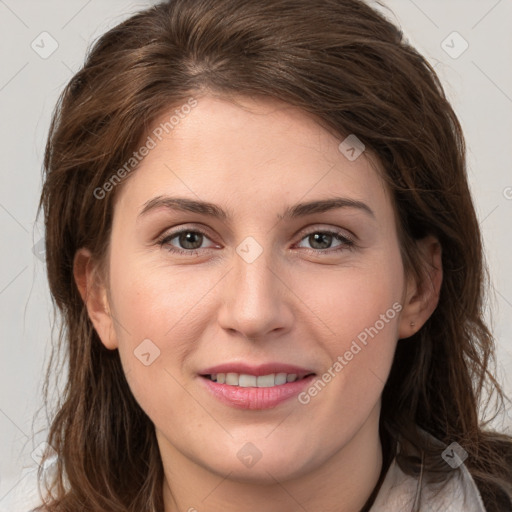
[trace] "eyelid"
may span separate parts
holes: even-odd
[[[313,224],[301,229],[295,236],[299,237],[300,242],[304,237],[314,233],[320,232],[324,233],[335,234],[347,239],[354,243],[358,240],[355,234],[345,228],[342,228],[338,226],[330,226],[318,224]]]
[[[211,234],[211,230],[204,226],[200,224],[194,224],[190,225],[186,224],[180,224],[169,228],[167,228],[160,232],[155,238],[155,240],[159,240],[175,236],[184,232],[198,232],[211,239],[215,237]]]

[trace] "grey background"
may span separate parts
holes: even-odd
[[[124,0],[0,0],[0,108],[2,121],[0,125],[0,226],[2,243],[0,273],[0,322],[2,339],[0,345],[0,511],[26,510],[23,502],[34,487],[34,472],[37,467],[38,447],[45,437],[44,413],[34,425],[34,414],[41,405],[41,389],[51,336],[52,307],[45,276],[43,260],[37,245],[43,235],[41,224],[35,218],[41,183],[42,156],[51,113],[60,91],[83,61],[86,49],[94,39],[136,11],[157,2],[131,2]],[[512,68],[512,0],[382,0],[395,14],[387,14],[399,23],[408,38],[433,64],[462,123],[467,140],[470,181],[483,233],[493,286],[490,305],[492,311],[491,324],[497,340],[498,377],[512,396],[512,271],[510,266],[512,246],[511,226],[512,216]],[[512,433],[512,412],[495,421],[497,428]],[[46,55],[56,43],[54,54]]]

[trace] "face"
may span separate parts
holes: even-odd
[[[329,133],[304,112],[274,100],[253,100],[240,96],[235,103],[212,96],[198,97],[198,105],[167,134],[163,134],[135,172],[123,184],[116,199],[109,255],[108,308],[111,322],[96,319],[95,325],[106,347],[118,348],[127,378],[136,399],[154,423],[162,453],[177,453],[210,471],[224,475],[231,471],[242,479],[286,478],[303,474],[321,466],[369,424],[376,428],[382,392],[402,327],[405,282],[391,200],[367,151],[354,160],[352,152],[339,150],[342,140]],[[170,118],[168,113],[154,125]]]

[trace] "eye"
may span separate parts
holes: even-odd
[[[317,255],[322,254],[330,254],[339,252],[347,249],[350,250],[355,248],[355,241],[341,232],[325,230],[317,230],[303,236],[301,242],[305,240],[310,244],[311,248],[301,246],[300,244],[298,246],[310,253]],[[159,239],[158,243],[161,247],[165,247],[169,252],[190,256],[199,254],[199,249],[210,249],[212,248],[203,246],[204,241],[209,239],[206,233],[198,229],[182,229],[169,234],[166,234]],[[333,242],[338,242],[333,249]]]
[[[306,247],[304,248],[309,252],[319,254],[325,253],[332,254],[333,252],[337,252],[348,249],[353,249],[355,245],[355,241],[341,232],[333,231],[316,230],[318,231],[311,232],[302,238],[301,243],[304,239],[309,243],[312,248],[310,249]],[[339,242],[339,244],[331,251],[333,241]]]
[[[198,254],[198,249],[204,249],[203,245],[204,239],[208,239],[207,235],[203,231],[196,229],[183,229],[173,233],[164,235],[163,237],[158,240],[159,245],[174,253],[187,255]],[[175,243],[180,245],[182,247],[176,247],[172,242],[176,239]]]

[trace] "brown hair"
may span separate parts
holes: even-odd
[[[56,408],[48,440],[59,456],[44,509],[51,511],[162,511],[163,474],[153,426],[133,397],[125,379],[118,352],[105,349],[92,325],[73,278],[73,258],[78,249],[86,246],[100,263],[108,247],[114,201],[120,184],[99,200],[94,193],[131,157],[155,119],[171,107],[208,93],[234,97],[240,94],[277,98],[315,115],[321,125],[339,135],[356,134],[381,164],[394,204],[405,270],[420,279],[424,269],[415,241],[430,233],[436,236],[442,245],[443,281],[438,307],[423,327],[408,341],[399,341],[392,370],[382,395],[381,434],[388,455],[400,438],[423,452],[427,472],[445,480],[454,473],[441,457],[441,448],[432,446],[418,431],[417,425],[447,445],[457,441],[469,454],[465,463],[477,483],[489,512],[501,510],[512,491],[512,439],[502,434],[486,432],[480,424],[478,410],[494,396],[502,407],[504,396],[490,369],[494,352],[493,338],[483,319],[484,294],[487,284],[480,231],[467,183],[464,140],[461,127],[430,64],[405,42],[399,29],[360,0],[170,0],[135,15],[103,35],[93,46],[84,65],[63,91],[53,117],[44,159],[45,181],[40,202],[45,214],[47,268],[51,292],[64,321],[44,389],[48,396],[57,361],[67,361],[67,382]],[[414,474],[417,465],[405,442],[399,462],[404,471]]]

